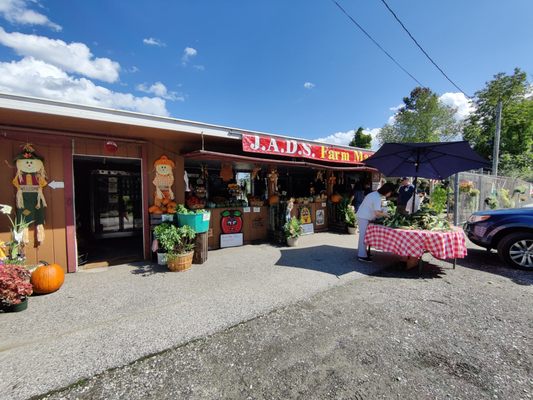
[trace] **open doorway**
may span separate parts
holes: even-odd
[[[141,176],[141,161],[137,159],[128,159],[85,156],[74,156],[74,178],[78,264],[82,268],[116,265],[143,259],[142,181]]]

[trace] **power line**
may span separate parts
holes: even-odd
[[[425,86],[409,72],[391,55],[363,28],[336,0],[330,0],[358,27],[358,28],[384,53],[401,69],[408,75],[416,82],[421,86]]]
[[[390,7],[385,0],[381,0],[382,2],[409,36],[418,47],[423,53],[430,61],[442,74],[446,79],[462,93],[469,99],[471,98],[450,78],[448,76],[437,64],[422,47],[414,37],[395,13]]]

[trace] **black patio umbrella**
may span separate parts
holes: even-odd
[[[490,166],[489,162],[483,158],[472,149],[467,141],[450,142],[414,143],[386,143],[374,154],[363,162],[367,165],[376,168],[386,176],[411,176],[415,178],[415,194],[416,190],[417,177],[422,177],[432,179],[444,179],[458,172]]]

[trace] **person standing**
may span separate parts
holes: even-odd
[[[353,190],[353,193],[350,199],[350,204],[354,206],[355,211],[357,211],[363,200],[365,195],[364,196],[363,186],[360,180],[355,183]]]
[[[406,210],[405,210],[407,214],[411,214],[413,211],[413,199],[415,203],[414,206],[414,212],[419,211],[426,194],[424,190],[425,189],[420,189],[420,188],[416,190],[417,194],[413,194],[409,200],[408,201],[406,206]]]
[[[397,212],[401,214],[407,214],[406,207],[407,203],[414,193],[414,186],[410,182],[409,177],[402,177],[400,184],[400,188],[398,189],[397,206]]]
[[[395,189],[395,185],[391,183],[386,183],[377,190],[377,191],[369,193],[365,197],[356,214],[357,216],[359,229],[358,252],[358,261],[368,262],[372,261],[367,252],[364,240],[367,228],[369,222],[379,217],[386,216],[386,212],[382,210],[382,200],[390,196]]]

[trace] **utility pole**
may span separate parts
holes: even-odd
[[[493,149],[493,158],[492,171],[492,175],[497,176],[498,174],[499,149],[500,141],[501,122],[502,106],[502,101],[500,100],[497,105],[496,112],[496,126],[494,142]]]

